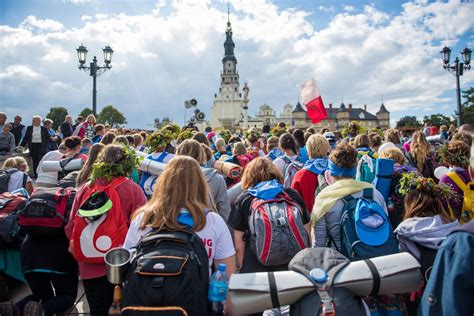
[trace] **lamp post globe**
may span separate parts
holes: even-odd
[[[466,65],[470,65],[471,57],[472,50],[466,47],[461,53],[463,60],[465,64]]]
[[[87,49],[85,46],[81,45],[76,49],[78,56],[78,58],[80,66],[83,66],[85,64],[88,50]]]
[[[445,46],[441,52],[440,51],[442,58],[444,64],[448,64],[450,60],[451,49]]]
[[[104,61],[106,65],[109,65],[111,63],[114,50],[113,52],[113,50],[108,44],[104,49],[103,47]]]

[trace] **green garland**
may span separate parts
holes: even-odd
[[[178,124],[174,123],[171,123],[166,125],[161,128],[160,132],[164,134],[168,134],[169,133],[172,140],[177,139],[180,133],[181,133],[181,129]]]
[[[366,132],[366,128],[362,125],[359,123],[355,121],[353,121],[345,125],[342,131],[342,135],[344,138],[348,136],[350,136],[349,125],[352,124],[356,127],[356,135],[363,134],[367,133]]]
[[[164,130],[160,132],[155,132],[148,136],[145,141],[145,145],[148,149],[148,153],[152,153],[160,149],[164,149],[174,138],[172,137],[173,133],[168,130]]]
[[[93,166],[92,172],[90,178],[92,184],[96,179],[100,178],[104,178],[109,181],[110,181],[115,177],[121,176],[128,177],[131,175],[132,171],[137,168],[142,158],[138,157],[133,149],[128,146],[123,146],[124,158],[120,164],[114,164],[103,162],[103,157],[104,151],[102,152],[97,161]]]
[[[187,139],[191,139],[193,135],[193,131],[190,129],[184,129],[178,136],[176,140],[180,143]]]
[[[435,198],[439,198],[445,200],[453,199],[457,199],[457,195],[451,188],[451,187],[445,184],[438,184],[431,178],[426,178],[419,176],[414,172],[408,173],[403,173],[400,181],[400,186],[399,191],[402,195],[406,195],[410,192],[414,190],[418,190],[428,194]]]
[[[232,136],[231,132],[229,130],[225,130],[223,129],[218,132],[218,135],[220,135],[220,137],[224,139],[226,143],[226,145]]]
[[[281,128],[277,126],[275,127],[271,130],[271,135],[274,136],[279,137],[284,134],[287,133],[287,128]]]
[[[447,143],[441,146],[440,146],[438,150],[438,154],[442,161],[447,164],[452,165],[463,168],[467,168],[469,166],[470,162],[470,155],[465,155],[461,153],[454,153],[450,152],[448,148],[448,144]]]

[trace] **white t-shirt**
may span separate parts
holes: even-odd
[[[39,126],[33,126],[32,135],[31,143],[40,143],[42,142],[41,135],[41,127]]]
[[[37,170],[38,177],[36,181],[39,184],[53,184],[53,185],[57,184],[58,180],[58,172],[44,172],[42,169],[42,163],[45,161],[57,161],[61,160],[64,155],[57,150],[53,151],[51,151],[45,154],[41,160],[38,165]]]
[[[9,179],[8,186],[8,192],[12,192],[23,187],[24,172],[17,170],[17,171],[11,174]],[[27,183],[31,183],[32,179],[28,176],[27,177]],[[13,169],[8,169],[5,171],[9,171]]]
[[[214,259],[221,260],[235,255],[235,250],[231,236],[228,228],[221,216],[214,212],[209,212],[206,217],[206,226],[200,231],[195,233],[200,237],[204,244],[208,254],[209,266],[209,273],[214,260]],[[146,234],[151,231],[151,228],[147,228],[143,230],[139,228],[143,217],[143,213],[141,213],[132,222],[128,231],[123,247],[129,250],[137,245],[141,238]]]
[[[283,175],[284,168],[287,163],[285,161],[282,157],[277,157],[273,162],[282,175]],[[298,157],[298,155],[290,156],[286,155],[284,156],[288,158],[292,161],[296,160]]]

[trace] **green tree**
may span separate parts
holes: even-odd
[[[423,123],[427,123],[428,122],[439,127],[439,126],[443,125],[447,125],[449,127],[450,124],[454,124],[455,123],[450,117],[440,114],[433,114],[429,116],[424,116],[423,121]]]
[[[397,123],[396,126],[397,128],[402,127],[416,127],[418,128],[422,126],[422,122],[418,121],[416,116],[404,116],[406,117],[402,117]]]
[[[49,112],[46,116],[46,118],[52,120],[53,124],[52,128],[56,131],[63,122],[64,122],[66,114],[67,116],[68,114],[68,110],[64,107],[58,106],[56,107],[51,107]]]
[[[462,91],[462,96],[465,100],[463,104],[461,109],[462,113],[463,123],[474,125],[474,87],[470,87],[469,89]]]
[[[108,124],[112,127],[116,126],[117,125],[126,124],[127,122],[125,117],[124,114],[117,109],[113,106],[112,105],[108,105],[101,110],[98,116],[97,121],[102,124]]]
[[[93,114],[92,108],[91,110],[89,107],[87,107],[85,108],[81,111],[79,115],[83,117],[84,119],[85,121],[87,117],[87,116],[91,114]]]

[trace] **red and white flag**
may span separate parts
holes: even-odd
[[[306,107],[307,114],[313,124],[316,124],[322,120],[328,118],[319,90],[313,77],[312,79],[300,84],[300,100],[302,104]]]

